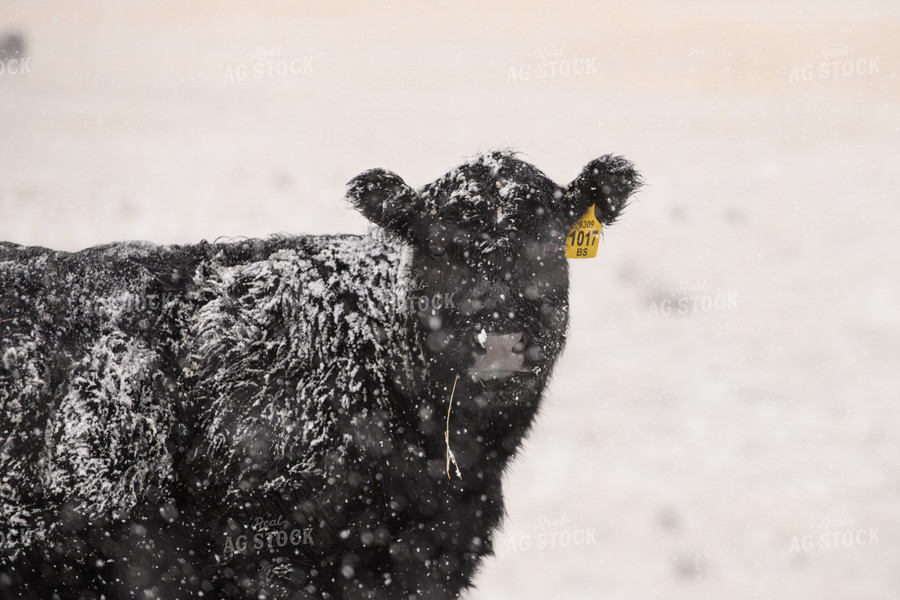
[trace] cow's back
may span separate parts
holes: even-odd
[[[249,519],[229,508],[248,506],[245,500],[293,492],[304,494],[353,459],[348,452],[392,453],[390,432],[378,426],[392,421],[391,388],[408,357],[397,309],[405,304],[398,281],[403,246],[376,236],[285,237],[193,246],[158,246],[142,243],[111,244],[71,254],[0,243],[0,527],[5,557],[54,568],[83,555],[120,559],[128,546],[128,563],[162,566],[217,548],[208,527],[224,514]],[[121,572],[109,561],[96,573],[79,575],[82,587]],[[155,539],[155,549],[144,555],[148,539]],[[323,506],[324,499],[311,498],[310,506]],[[177,531],[165,524],[177,519]]]
[[[195,277],[196,308],[185,339],[185,359],[192,401],[200,408],[196,436],[190,451],[194,474],[205,476],[199,487],[210,487],[214,497],[248,487],[272,489],[325,472],[326,463],[348,459],[348,449],[383,444],[385,432],[370,431],[373,437],[361,439],[358,433],[366,429],[360,417],[376,422],[379,410],[391,412],[390,389],[409,352],[400,312],[402,288],[398,281],[403,248],[376,236],[314,236],[284,239],[265,243],[253,240],[222,249],[215,259],[200,266]]]
[[[78,528],[100,516],[126,516],[151,488],[163,490],[171,479],[173,462],[168,445],[180,388],[172,369],[184,303],[185,283],[166,279],[153,269],[185,266],[197,257],[197,247],[161,247],[143,243],[113,244],[70,253],[0,243],[0,392],[0,525],[4,531],[7,551],[40,542],[53,530]]]

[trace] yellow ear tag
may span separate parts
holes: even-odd
[[[594,258],[597,253],[599,236],[601,232],[602,226],[595,218],[594,209],[594,205],[591,205],[580,219],[575,223],[566,236],[565,253],[565,258]]]

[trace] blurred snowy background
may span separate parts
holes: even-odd
[[[572,262],[571,335],[535,430],[507,477],[508,518],[470,599],[819,598],[865,600],[900,596],[900,78],[900,6],[895,2],[674,2],[626,3],[523,1],[502,3],[366,0],[354,2],[1,2],[0,38],[18,32],[26,42],[21,55],[0,65],[0,240],[72,250],[125,238],[184,244],[224,236],[365,231],[365,222],[342,201],[345,182],[367,167],[386,166],[415,187],[435,179],[475,150],[511,145],[560,184],[570,181],[590,159],[607,152],[623,153],[644,172],[648,185],[606,236],[597,259]]]

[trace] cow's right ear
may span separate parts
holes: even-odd
[[[377,168],[365,171],[348,182],[347,199],[370,221],[408,240],[413,238],[414,219],[421,214],[423,204],[418,194],[397,175],[389,171]]]

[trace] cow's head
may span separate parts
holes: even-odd
[[[516,401],[516,393],[532,385],[542,386],[562,347],[568,320],[568,271],[564,252],[565,234],[592,204],[597,218],[603,225],[614,222],[641,181],[629,160],[608,154],[589,163],[572,183],[561,187],[510,151],[497,151],[476,156],[432,183],[415,191],[396,174],[380,169],[368,170],[349,182],[348,198],[368,219],[406,241],[413,250],[405,309],[415,312],[425,352],[437,371],[456,375],[487,390],[496,390],[503,401]]]

